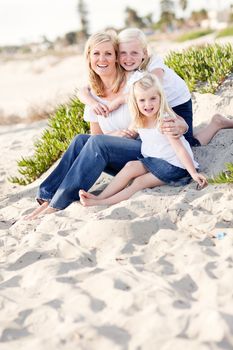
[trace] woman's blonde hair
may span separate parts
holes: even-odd
[[[140,29],[136,28],[129,28],[122,30],[118,35],[118,40],[119,44],[124,43],[131,42],[137,40],[138,40],[141,45],[145,55],[145,57],[142,61],[142,62],[138,68],[140,70],[145,70],[150,60],[150,56],[148,50],[148,45],[147,40],[145,35]]]
[[[90,36],[86,43],[85,48],[85,56],[88,66],[89,83],[91,88],[97,96],[105,97],[105,88],[101,78],[99,75],[95,73],[91,66],[91,62],[90,55],[92,49],[97,45],[106,42],[112,43],[115,52],[116,58],[116,78],[112,87],[112,92],[117,93],[120,89],[121,85],[125,80],[125,73],[123,69],[119,64],[117,59],[118,57],[118,41],[117,36],[115,32],[111,31],[112,32],[99,32],[94,34]]]
[[[135,88],[139,87],[144,90],[147,90],[154,86],[156,92],[159,94],[160,100],[160,106],[158,111],[155,116],[155,120],[158,124],[167,113],[170,116],[174,117],[176,116],[172,109],[168,105],[164,91],[161,84],[158,79],[154,74],[150,73],[145,73],[141,78],[137,80],[131,85],[128,99],[128,103],[130,112],[133,119],[133,127],[140,128],[145,126],[146,117],[140,112],[137,103],[135,95]]]

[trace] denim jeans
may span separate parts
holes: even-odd
[[[176,114],[180,116],[185,120],[189,127],[188,131],[184,134],[184,136],[191,146],[200,146],[200,142],[193,136],[193,114],[192,105],[192,101],[190,98],[190,100],[180,105],[173,107],[172,108]]]
[[[137,140],[118,137],[114,137],[109,135],[87,135],[77,135],[73,140],[58,165],[50,175],[44,180],[40,186],[36,197],[50,202],[49,206],[58,209],[64,209],[73,202],[79,200],[79,189],[89,190],[96,181],[103,171],[113,174],[116,174],[128,161],[135,160],[141,156],[141,141]]]

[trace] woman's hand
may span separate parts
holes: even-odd
[[[197,188],[198,190],[202,189],[208,185],[208,182],[205,176],[199,173],[194,173],[196,174],[192,174],[192,176],[193,180],[197,182]]]
[[[107,107],[106,105],[99,102],[96,102],[92,104],[91,107],[95,114],[104,116],[105,118],[108,115],[109,111],[108,105]]]
[[[162,119],[160,127],[161,132],[164,134],[169,135],[175,138],[179,138],[188,130],[188,126],[184,119],[178,116],[177,117],[169,117]]]
[[[138,135],[138,133],[132,130],[128,129],[121,129],[123,130],[119,130],[109,133],[109,135],[121,137],[124,137],[132,139],[136,139]]]

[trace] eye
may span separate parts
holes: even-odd
[[[112,53],[110,52],[106,52],[107,57],[108,56],[112,56]]]
[[[93,52],[93,55],[99,55],[99,52]]]
[[[144,102],[146,100],[144,99],[139,99],[139,102]]]
[[[138,52],[134,51],[131,53],[133,56],[137,56],[138,54]]]
[[[151,100],[156,100],[158,98],[154,96],[154,97],[151,98]]]
[[[125,51],[121,51],[120,54],[120,56],[126,55],[126,52]]]

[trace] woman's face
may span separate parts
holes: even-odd
[[[113,45],[109,40],[108,42],[104,42],[96,45],[90,51],[90,61],[91,67],[96,74],[100,76],[110,75],[115,73],[116,69],[116,56],[115,51]]]
[[[138,69],[142,62],[145,57],[145,53],[139,40],[134,40],[134,41],[122,43],[119,44],[119,62],[122,67],[127,71],[132,71]]]

